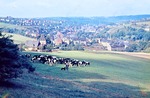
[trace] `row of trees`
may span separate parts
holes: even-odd
[[[41,50],[46,51],[50,51],[54,49],[67,50],[84,50],[83,45],[79,44],[76,44],[76,45],[73,43],[68,44],[64,42],[61,44],[57,46],[55,46],[52,42],[50,43],[45,44],[47,45],[42,46]]]
[[[112,35],[113,38],[119,38],[123,40],[128,40],[135,41],[139,40],[144,41],[150,41],[150,32],[145,31],[140,29],[141,30],[131,31],[126,31],[128,32],[124,31],[121,31],[117,32]]]
[[[145,42],[141,41],[140,42],[134,43],[130,43],[128,47],[127,46],[126,51],[131,52],[137,52],[148,50],[146,49],[150,48],[150,42],[146,42],[145,40]],[[149,51],[147,51],[147,52],[148,52]]]

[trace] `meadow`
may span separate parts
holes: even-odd
[[[13,37],[9,38],[13,40],[15,44],[19,44],[24,43],[28,40],[36,40],[36,39],[28,37],[18,34],[9,33],[3,32],[2,34],[6,35],[7,36],[11,36]]]
[[[97,81],[103,81],[114,82],[118,83],[118,82],[134,86],[139,86],[146,89],[150,90],[150,88],[148,88],[148,85],[150,81],[150,63],[149,59],[145,59],[137,57],[129,56],[113,52],[95,52],[91,53],[87,52],[75,51],[66,52],[62,51],[63,52],[51,53],[53,55],[64,57],[75,58],[81,60],[85,60],[91,62],[91,66],[79,68],[76,68],[77,71],[85,72],[89,73],[89,75],[87,75],[91,78],[90,79],[86,78],[80,79],[78,80],[89,80],[84,82]],[[103,79],[93,78],[89,76],[91,74],[94,73],[108,77],[110,77],[104,80]],[[150,59],[150,56],[149,57]]]
[[[25,74],[24,73],[22,77],[12,81],[11,83],[8,83],[7,88],[1,86],[0,92],[1,96],[8,96],[8,98],[18,98],[16,97],[25,98],[38,98],[36,97],[43,98],[150,98],[150,60],[145,58],[137,57],[129,55],[122,54],[115,52],[97,52],[75,51],[56,51],[58,52],[45,53],[47,52],[40,53],[45,54],[54,55],[58,57],[74,58],[74,59],[90,61],[88,62],[92,63],[88,66],[76,67],[70,67],[68,71],[60,70],[64,65],[56,64],[52,66],[45,64],[35,63],[32,65],[36,67],[36,69],[35,73],[31,74]],[[30,52],[30,53],[34,54],[38,54],[35,52]]]

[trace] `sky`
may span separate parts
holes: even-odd
[[[28,18],[47,17],[95,17],[102,16],[106,17],[113,16],[132,15],[150,14],[150,0],[0,0],[0,17],[13,16],[11,17],[22,18]]]

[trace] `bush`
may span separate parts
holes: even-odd
[[[126,49],[127,52],[136,52],[137,50],[137,44],[130,44]]]
[[[32,63],[28,62],[27,58],[23,56],[21,56],[21,52],[20,54],[19,49],[17,45],[13,43],[14,42],[10,39],[9,38],[11,37],[7,37],[3,36],[0,32],[0,81],[8,80],[8,79],[20,77],[23,72],[22,68],[23,69],[24,68],[28,69],[29,73],[30,71],[34,71],[34,69],[31,64]]]

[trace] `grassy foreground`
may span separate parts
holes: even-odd
[[[22,77],[15,80],[11,80],[13,81],[7,85],[0,85],[0,95],[4,97],[4,96],[8,96],[8,98],[18,98],[16,97],[25,98],[80,98],[150,98],[150,60],[123,54],[114,53],[108,52],[97,52],[93,53],[80,51],[57,51],[59,52],[47,53],[41,53],[43,54],[47,54],[54,55],[60,57],[66,57],[75,58],[81,60],[85,60],[91,62],[91,66],[79,67],[75,67],[69,68],[69,71],[62,71],[59,69],[65,65],[61,65],[57,64],[53,66],[46,65],[44,64],[34,63],[34,66],[36,66],[36,72],[33,74],[24,74]]]

